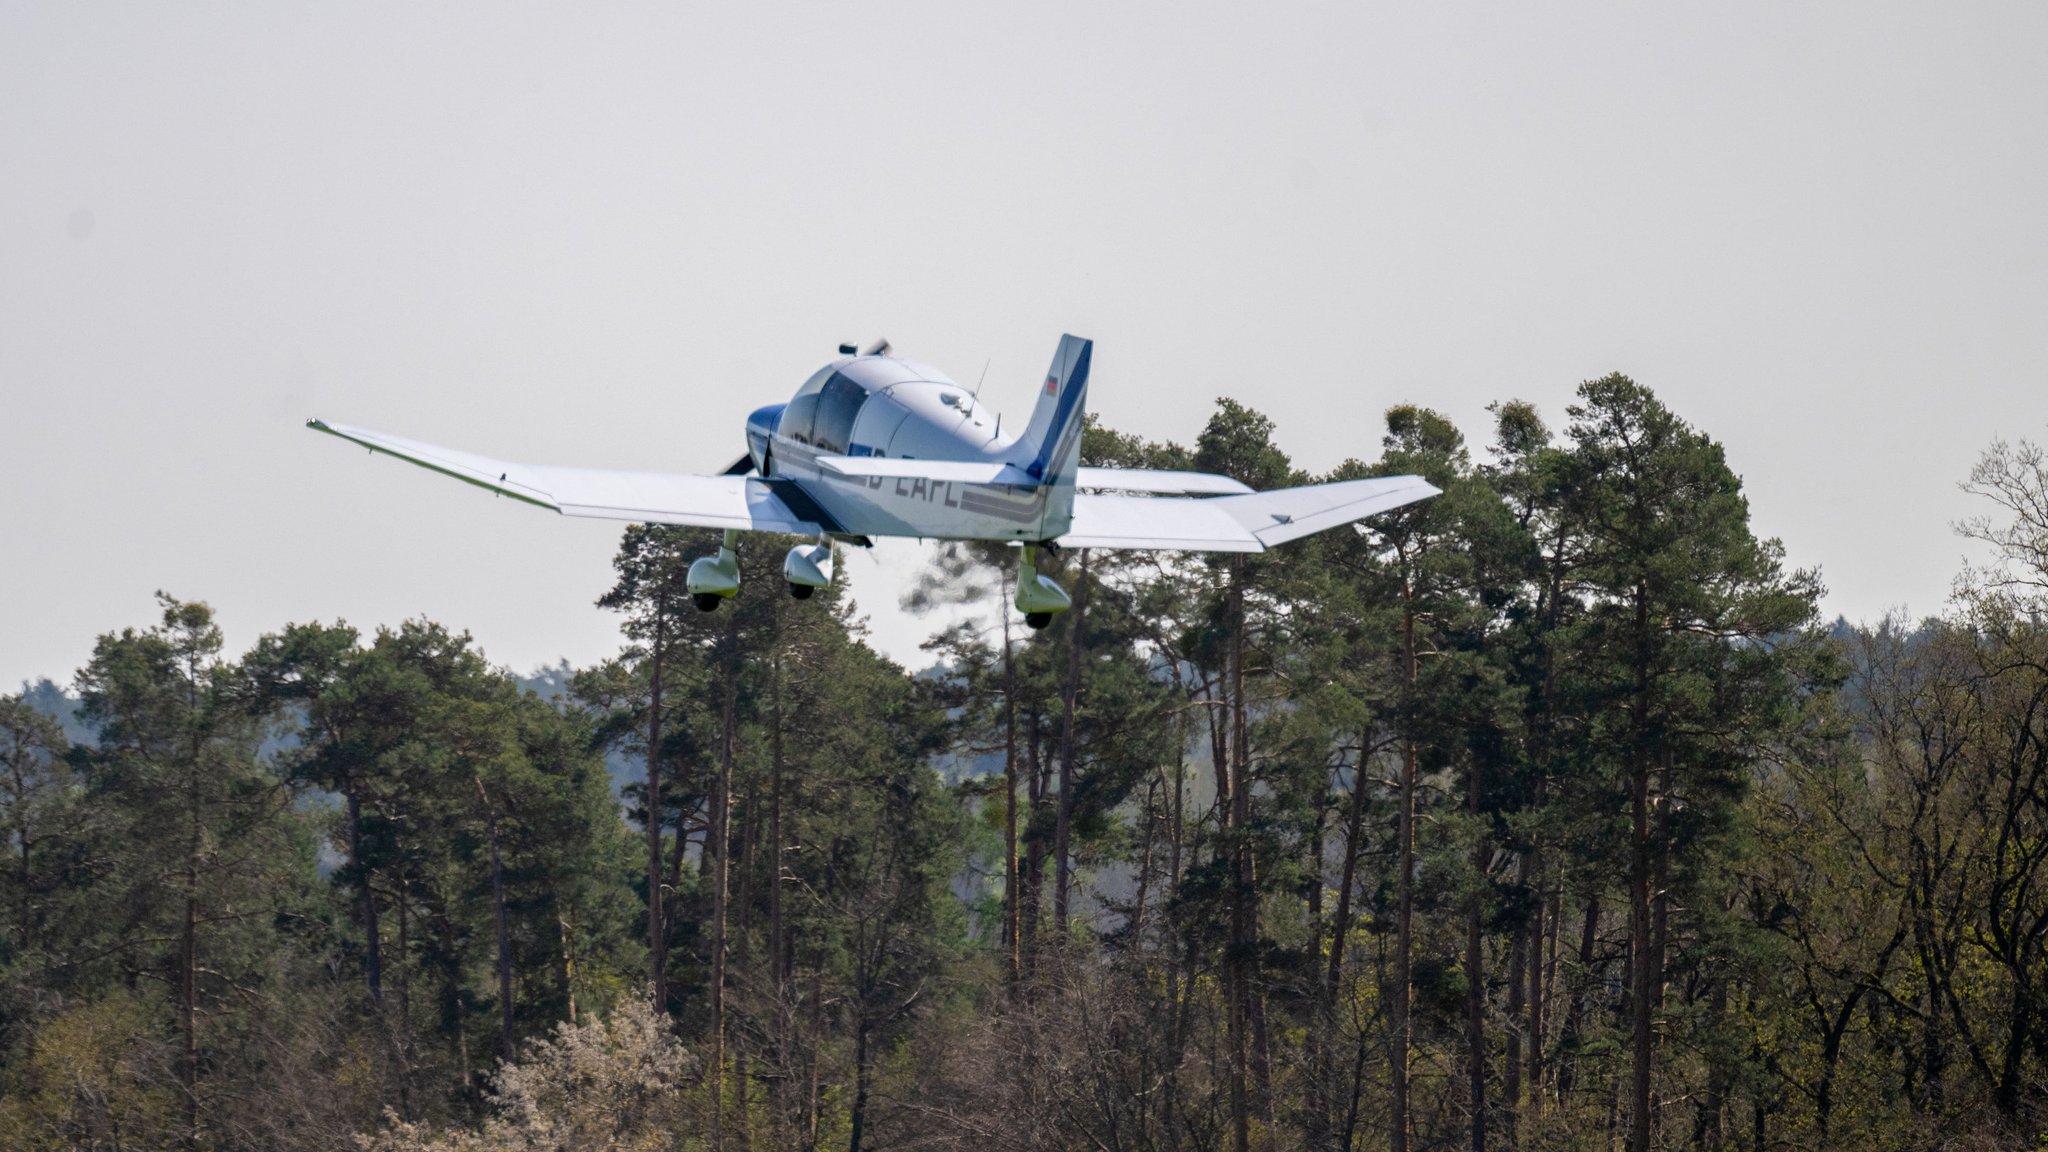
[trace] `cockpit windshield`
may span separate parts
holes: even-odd
[[[824,386],[819,398],[812,441],[821,453],[847,454],[851,440],[851,433],[860,409],[869,394],[864,387],[843,375],[835,374]]]
[[[852,428],[868,393],[862,384],[829,367],[813,375],[790,403],[782,416],[778,431],[793,441],[813,446],[822,453],[845,454],[849,449]]]

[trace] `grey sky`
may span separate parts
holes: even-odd
[[[1487,402],[1523,396],[1560,426],[1572,387],[1611,370],[1627,371],[1728,446],[1761,528],[1826,577],[1830,613],[1939,609],[1963,549],[1947,525],[1976,509],[1953,485],[1992,436],[2041,436],[2048,412],[2048,4],[1079,6],[877,5],[634,7],[467,5],[35,5],[0,2],[0,484],[0,687],[42,673],[67,681],[99,631],[151,620],[154,588],[213,602],[237,647],[288,620],[343,617],[364,627],[422,614],[474,632],[497,662],[593,661],[616,647],[615,621],[590,603],[607,585],[617,526],[553,517],[302,430],[309,414],[534,462],[705,471],[736,456],[745,412],[785,396],[843,340],[879,336],[970,383],[991,362],[984,398],[1018,418],[1062,330],[1097,339],[1093,407],[1114,426],[1185,440],[1224,393],[1266,410],[1299,463],[1318,469],[1377,452],[1380,412],[1400,400],[1440,407],[1483,444]],[[893,577],[916,563],[907,543],[850,565],[885,649],[910,659],[923,626],[895,613]]]

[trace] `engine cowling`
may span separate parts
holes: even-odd
[[[770,444],[787,404],[774,404],[761,407],[750,414],[746,423],[746,438],[748,449],[756,474],[766,476],[769,470],[768,457]]]

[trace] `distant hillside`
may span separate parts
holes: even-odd
[[[76,697],[44,676],[33,683],[24,682],[20,690],[24,701],[37,710],[60,721],[67,739],[76,744],[96,744],[97,731],[83,721],[79,714],[80,702]]]
[[[60,721],[67,739],[75,744],[90,745],[97,743],[97,731],[80,716],[81,702],[75,694],[45,676],[31,683],[25,681],[20,690],[23,699],[33,708]],[[514,675],[517,684],[544,700],[555,702],[567,696],[574,669],[564,660],[552,666],[538,668],[526,675]],[[644,768],[614,750],[607,750],[605,761],[614,795],[619,795],[623,785],[641,778]],[[274,751],[287,745],[266,745],[265,751]]]

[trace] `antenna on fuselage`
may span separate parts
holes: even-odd
[[[867,356],[885,356],[891,351],[891,343],[885,338],[881,338],[872,342],[866,347],[861,350],[860,355]]]
[[[972,394],[977,400],[979,392],[984,382],[990,366],[992,362],[992,358],[985,360],[984,369],[980,377],[977,381],[977,385]]]

